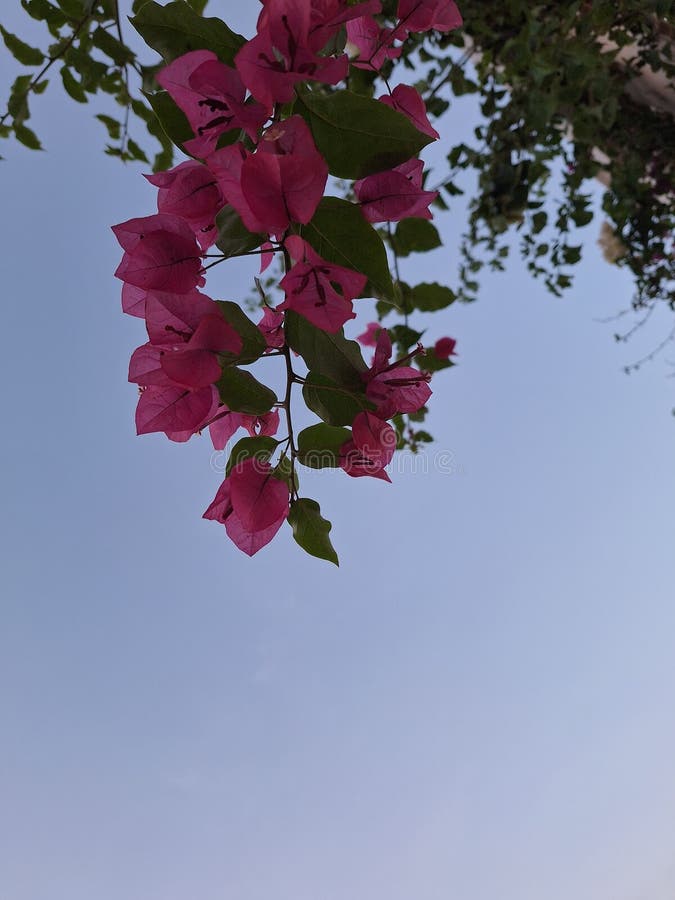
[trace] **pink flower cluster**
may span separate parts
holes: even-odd
[[[367,276],[324,259],[297,231],[312,220],[325,190],[329,170],[303,117],[287,112],[297,86],[309,81],[335,85],[346,77],[350,63],[347,54],[327,51],[343,26],[357,55],[353,65],[375,69],[401,51],[395,45],[410,33],[432,29],[448,30],[462,23],[454,3],[447,0],[399,0],[396,28],[382,30],[374,16],[382,11],[379,0],[352,3],[347,0],[263,0],[256,34],[236,55],[234,68],[225,64],[211,50],[194,50],[174,60],[159,73],[158,81],[186,117],[194,135],[183,147],[193,158],[168,171],[146,176],[158,190],[156,214],[123,222],[112,229],[124,252],[115,274],[123,281],[122,303],[125,313],[144,318],[148,340],[132,354],[128,379],[140,387],[136,423],[138,433],[163,432],[173,441],[185,441],[208,426],[214,447],[221,449],[239,427],[253,437],[270,438],[280,429],[279,407],[286,410],[290,435],[285,440],[292,474],[258,456],[235,462],[204,517],[221,522],[234,543],[250,556],[271,540],[287,517],[297,492],[288,398],[259,416],[231,409],[222,400],[219,384],[229,368],[252,361],[244,357],[244,337],[226,317],[223,307],[200,290],[205,284],[204,257],[218,239],[216,217],[225,207],[234,210],[247,230],[258,237],[264,264],[282,252],[287,269],[280,283],[285,299],[275,310],[267,308],[258,326],[269,352],[290,357],[284,330],[284,314],[290,309],[324,331],[335,334],[354,316],[353,303],[365,290]],[[372,367],[364,374],[364,393],[371,407],[354,418],[351,437],[340,450],[340,464],[347,474],[388,479],[385,469],[396,447],[396,433],[386,419],[421,408],[430,396],[429,376],[401,360],[391,362],[392,346],[386,330],[379,330]],[[412,159],[391,170],[370,175],[354,183],[355,194],[367,222],[394,222],[410,216],[430,218],[429,205],[437,193],[422,189],[422,160]],[[419,131],[435,138],[421,95],[412,87],[400,85],[379,100],[406,116]]]

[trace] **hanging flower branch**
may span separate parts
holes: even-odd
[[[369,367],[356,343],[343,337],[343,324],[355,317],[354,302],[365,295],[401,307],[402,285],[391,274],[385,243],[373,224],[432,218],[429,207],[437,192],[424,190],[420,150],[438,136],[428,120],[423,100],[412,86],[399,85],[377,100],[335,87],[346,80],[351,66],[374,70],[397,53],[410,32],[456,29],[462,21],[452,0],[399,0],[396,28],[382,28],[373,17],[382,10],[379,0],[351,3],[346,0],[264,0],[255,37],[247,42],[218,19],[201,20],[183,3],[146,4],[133,22],[145,41],[164,55],[167,64],[156,78],[163,90],[149,98],[166,132],[193,159],[147,178],[158,190],[158,212],[112,228],[125,254],[115,274],[123,281],[123,311],[145,319],[148,341],[132,354],[128,377],[141,390],[136,415],[137,433],[163,432],[173,441],[183,441],[208,428],[215,448],[222,449],[239,428],[249,433],[233,447],[225,478],[204,516],[221,523],[236,546],[251,556],[268,543],[287,520],[298,543],[310,554],[338,563],[318,502],[300,495],[300,467],[340,467],[346,474],[390,480],[386,468],[401,440],[391,421],[422,409],[431,395],[429,368],[414,365],[425,352],[421,344],[395,359],[388,330],[370,325],[361,343],[376,347]],[[263,271],[277,255],[285,271],[279,283],[285,299],[254,323],[235,302],[213,300],[203,292],[209,267],[244,254],[259,256]],[[265,356],[278,356],[287,384],[280,398],[248,369]],[[295,434],[292,410],[300,395],[321,421]],[[325,195],[329,175],[352,181],[355,201]],[[454,351],[454,341],[444,337],[429,352],[440,369]],[[346,35],[355,53],[352,63],[343,49]],[[296,371],[296,356],[306,365],[306,374]]]

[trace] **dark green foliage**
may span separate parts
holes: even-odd
[[[410,36],[399,60],[386,62],[383,74],[390,77],[398,65],[413,70],[432,117],[445,113],[455,97],[475,93],[483,117],[475,129],[475,141],[446,147],[449,171],[438,171],[442,195],[436,206],[452,209],[457,194],[470,192],[468,224],[462,243],[456,297],[466,300],[477,296],[481,268],[504,269],[510,246],[507,233],[515,229],[528,269],[556,295],[567,287],[581,251],[571,233],[592,221],[587,184],[601,171],[612,178],[602,206],[620,253],[612,261],[633,272],[636,308],[664,300],[675,307],[672,235],[675,231],[674,97],[654,107],[639,96],[640,74],[647,66],[673,80],[675,69],[672,51],[675,0],[581,0],[532,4],[521,0],[487,3],[465,0],[460,4],[466,27],[460,32]],[[142,134],[145,129],[160,143],[153,167],[169,167],[173,155],[172,142],[180,145],[188,135],[185,121],[161,94],[154,94],[157,59],[143,63],[129,46],[114,0],[20,0],[27,14],[45,25],[45,43],[38,48],[2,28],[3,43],[27,72],[21,70],[7,93],[7,106],[0,118],[0,138],[12,135],[29,147],[40,149],[39,137],[28,127],[31,96],[45,90],[50,67],[56,66],[66,92],[80,104],[90,95],[105,93],[124,109],[98,114],[110,141],[105,151],[124,160],[144,160],[148,153]],[[416,153],[426,140],[388,108],[374,102],[374,74],[352,68],[348,92],[315,85],[297,102],[296,111],[305,115],[335,174],[353,178]],[[195,47],[209,47],[230,65],[243,39],[216,19],[202,19],[208,0],[175,0],[165,5],[133,0],[134,26],[166,60]],[[434,226],[422,220],[401,223],[393,233],[392,244],[400,257],[439,246]],[[353,248],[367,239],[374,262],[367,291],[391,303],[405,301],[389,280],[384,253],[364,231],[353,239]],[[321,231],[338,210],[325,207],[303,235],[330,258],[330,235]],[[372,132],[366,140],[336,138],[363,120]],[[384,25],[395,14],[396,2],[386,0],[381,18]],[[630,63],[616,59],[620,48],[632,46]],[[342,230],[357,222],[344,206]],[[221,242],[227,246],[230,236],[225,226]],[[475,173],[475,185],[464,174]]]

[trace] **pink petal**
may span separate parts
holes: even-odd
[[[361,477],[368,476],[391,482],[391,480],[386,471],[364,455],[356,446],[354,440],[349,440],[340,448],[340,455],[341,459],[340,466],[346,473],[352,477]]]
[[[147,343],[135,349],[130,360],[128,377],[129,381],[145,387],[150,385],[163,386],[170,386],[170,379],[161,366],[161,350]]]
[[[397,438],[395,430],[386,422],[371,412],[365,411],[356,416],[352,425],[353,441],[356,448],[375,465],[377,469],[383,469],[391,460],[396,448]]]
[[[221,313],[216,303],[205,295],[196,290],[186,294],[176,294],[154,291],[147,295],[146,308],[146,325],[150,341],[156,345],[178,345],[189,341],[203,317]]]
[[[198,349],[230,353],[236,355],[240,353],[243,345],[242,338],[224,318],[219,310],[215,313],[203,317],[189,342],[190,349]]]
[[[439,134],[430,123],[427,115],[426,106],[422,97],[416,89],[408,85],[400,84],[392,91],[391,95],[385,95],[379,98],[380,102],[391,107],[405,115],[420,132],[427,134],[435,139],[439,139]]]
[[[283,331],[284,317],[283,312],[265,306],[263,315],[257,326],[264,336],[269,349],[279,349],[284,346],[285,340],[285,336]]]
[[[261,531],[288,514],[289,502],[288,486],[271,475],[271,465],[257,458],[251,458],[235,465],[230,474],[231,494],[233,508],[245,529],[251,532]]]
[[[160,362],[163,371],[175,384],[192,389],[204,388],[215,383],[221,376],[222,370],[214,353],[207,350],[199,350],[182,349],[176,351],[168,350],[162,353]]]
[[[226,478],[220,486],[213,500],[203,515],[203,518],[218,521],[224,524],[225,520],[232,512],[232,508],[230,498],[230,486],[229,479]]]
[[[128,283],[124,283],[122,289],[122,308],[124,313],[137,317],[144,317],[146,304],[147,292],[144,290]]]
[[[252,556],[272,540],[287,517],[287,512],[270,525],[262,530],[247,531],[236,513],[232,512],[225,521],[226,532],[235,545],[247,555]]]
[[[232,412],[225,406],[221,406],[216,414],[218,417],[213,420],[209,426],[209,433],[215,450],[223,450],[229,440],[241,425],[241,414]]]
[[[147,387],[141,394],[136,413],[136,421],[137,433],[164,432],[198,431],[218,407],[219,401],[218,393],[215,387],[211,386],[192,392],[179,387],[158,387]]]
[[[434,346],[435,355],[440,359],[447,359],[452,355],[456,355],[455,352],[456,340],[449,337],[444,337],[437,340]]]
[[[377,322],[372,322],[367,324],[365,332],[357,336],[356,340],[364,346],[370,346],[375,347],[377,343],[377,337],[382,328],[382,326]]]

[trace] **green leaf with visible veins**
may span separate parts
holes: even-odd
[[[304,89],[299,91],[294,110],[305,118],[312,132],[317,148],[327,162],[330,173],[340,178],[359,179],[371,174],[391,169],[418,155],[421,149],[433,140],[430,136],[419,131],[405,115],[374,99],[343,90],[330,94],[325,94]]]
[[[357,342],[347,340],[341,331],[334,334],[323,331],[292,310],[285,312],[285,332],[288,345],[303,358],[309,369],[336,381],[348,390],[363,391],[364,385],[361,374],[368,371]]]

